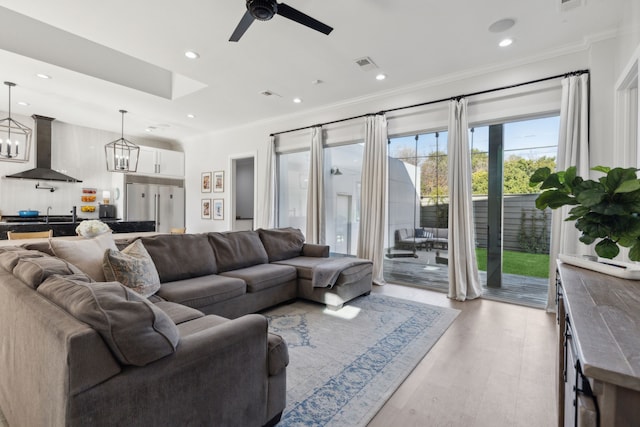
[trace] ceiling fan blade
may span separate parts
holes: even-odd
[[[277,14],[313,29],[327,35],[333,30],[333,28],[301,12],[283,3],[278,3],[277,8]]]
[[[255,18],[251,15],[249,11],[247,10],[229,39],[230,42],[237,42],[242,36],[253,22]]]

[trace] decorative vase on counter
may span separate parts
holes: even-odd
[[[84,220],[76,227],[76,231],[77,235],[87,238],[92,238],[105,233],[113,231],[106,224],[101,221],[97,220]]]

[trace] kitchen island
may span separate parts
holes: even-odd
[[[7,231],[18,232],[32,232],[53,230],[53,237],[66,236],[76,236],[76,228],[82,220],[79,219],[74,222],[70,219],[69,221],[56,221],[47,223],[45,219],[32,221],[14,222],[6,221],[4,217],[0,224],[0,240],[8,240]],[[155,232],[155,221],[133,221],[111,220],[100,220],[104,222],[112,229],[113,233],[124,233]]]

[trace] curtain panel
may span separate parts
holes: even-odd
[[[387,174],[388,160],[387,153],[388,149],[387,142],[387,121],[385,115],[366,116],[365,129],[365,142],[361,180],[361,217],[357,253],[358,257],[368,259],[373,262],[373,273],[372,277],[375,284],[381,285],[385,283],[383,276],[383,263],[386,223],[387,201]]]
[[[310,163],[308,184],[307,203],[306,236],[306,241],[310,243],[319,244],[325,244],[325,223],[324,200],[324,188],[323,159],[324,155],[323,146],[323,131],[321,127],[314,127],[312,131],[310,157]]]
[[[475,232],[474,228],[471,181],[471,156],[468,138],[467,99],[451,100],[449,109],[448,164],[449,208],[448,228],[449,232],[448,255],[449,289],[448,297],[456,300],[463,301],[481,296],[482,290],[480,283],[475,251]]]
[[[270,136],[267,146],[265,174],[266,178],[264,182],[263,195],[263,204],[262,209],[258,211],[259,218],[256,220],[258,228],[272,228],[276,227],[277,204],[277,193],[278,189],[277,182],[276,152],[275,148],[276,140],[276,136]]]
[[[557,170],[565,170],[569,167],[576,166],[578,176],[588,177],[590,168],[589,155],[589,74],[583,74],[579,76],[570,76],[562,80],[562,88],[558,152],[556,164]],[[590,253],[590,247],[579,242],[580,233],[575,227],[575,223],[564,221],[571,207],[567,206],[552,211],[548,297],[546,309],[552,312],[556,310],[555,296],[556,292],[556,260],[559,253],[584,255]]]

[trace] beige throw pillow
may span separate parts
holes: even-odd
[[[77,267],[96,281],[101,282],[105,281],[105,278],[102,265],[104,253],[108,249],[118,250],[116,246],[111,233],[105,233],[93,238],[76,240],[50,239],[51,249],[56,256],[69,262]]]
[[[145,297],[149,297],[159,290],[161,286],[159,276],[153,261],[143,244],[140,240],[136,240],[131,244],[121,251],[111,249],[107,249],[104,254],[102,264],[104,275],[107,281],[117,281]]]

